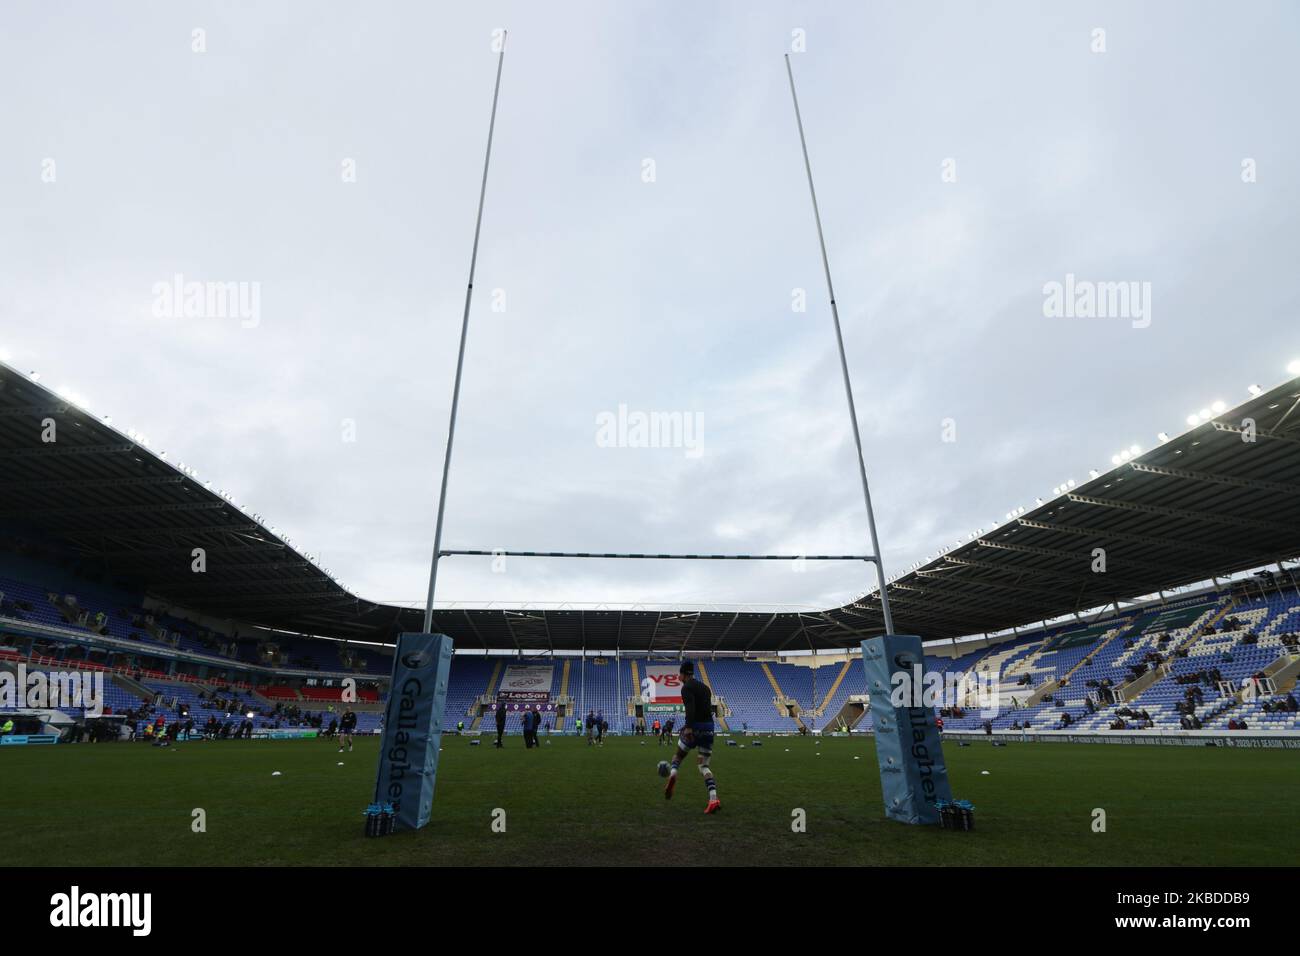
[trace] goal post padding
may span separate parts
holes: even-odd
[[[427,825],[431,815],[453,646],[452,638],[442,634],[404,633],[399,636],[395,651],[388,705],[385,714],[375,794],[375,802],[392,804],[397,830],[417,829]]]
[[[888,818],[911,824],[939,824],[941,815],[935,803],[952,799],[939,733],[932,709],[924,706],[906,706],[914,700],[906,697],[904,706],[896,706],[892,699],[896,674],[902,674],[910,684],[924,662],[921,638],[909,635],[882,635],[862,640],[861,647],[866,675],[885,810]]]

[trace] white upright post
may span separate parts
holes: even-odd
[[[789,54],[785,58],[816,225],[833,320],[854,440],[856,446],[869,530],[873,559],[875,564],[886,633],[894,633],[885,577],[868,483],[855,406],[827,253],[803,126],[796,92]]]
[[[505,36],[503,31],[496,75],[484,166],[473,239],[471,259],[454,382],[444,463],[442,474],[424,624],[424,633],[432,633],[434,599],[444,517],[449,470],[452,454],[473,286],[497,107],[504,56]]]

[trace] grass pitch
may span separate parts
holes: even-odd
[[[7,866],[186,865],[789,865],[1293,865],[1300,841],[1285,795],[1300,781],[1300,753],[1282,750],[1054,744],[944,746],[955,796],[975,803],[977,831],[964,834],[898,824],[884,819],[873,741],[864,739],[764,738],[763,746],[717,747],[713,761],[724,809],[716,816],[703,815],[706,792],[692,758],[684,765],[674,800],[665,802],[655,764],[672,753],[651,739],[613,738],[597,749],[576,738],[560,738],[527,752],[516,735],[502,751],[449,735],[444,740],[433,820],[424,831],[366,840],[361,812],[373,794],[378,741],[366,737],[350,755],[325,740],[193,742],[167,749],[125,744],[0,748],[0,837]],[[194,809],[206,811],[206,833],[192,832]],[[1106,832],[1093,832],[1094,808],[1106,811]],[[494,810],[505,810],[505,833],[492,832]],[[806,812],[806,833],[791,829],[796,809]]]

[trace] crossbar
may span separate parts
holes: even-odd
[[[452,550],[440,550],[439,556],[463,555],[470,556],[558,557],[567,558],[704,560],[762,560],[783,561],[806,560],[831,561],[863,561],[878,562],[878,557],[871,555],[817,555],[681,554],[558,552],[491,550],[456,549]]]

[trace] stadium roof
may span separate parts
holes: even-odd
[[[1220,414],[1021,514],[897,578],[888,587],[897,630],[935,640],[1005,630],[1292,558],[1300,551],[1300,380],[1292,380]],[[359,599],[259,516],[249,514],[182,467],[149,450],[143,437],[119,428],[0,362],[0,525],[13,535],[56,545],[100,572],[169,603],[218,618],[307,635],[383,642],[422,626],[421,611]],[[822,611],[459,608],[435,610],[436,626],[463,648],[496,648],[538,652],[584,648],[641,652],[771,651],[848,646],[883,629],[877,593],[846,606]],[[193,548],[206,550],[206,572],[192,572]],[[1105,571],[1095,570],[1096,548],[1105,549]],[[53,442],[43,422],[56,424]]]

